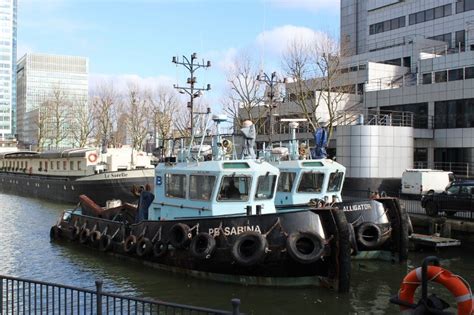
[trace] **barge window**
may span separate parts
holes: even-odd
[[[282,192],[291,192],[293,188],[293,184],[296,176],[296,173],[292,172],[281,172],[280,175],[277,188],[277,191]]]
[[[50,165],[51,170],[55,169],[54,168],[54,162],[52,161],[51,160]]]
[[[74,162],[72,161],[70,161],[70,170],[74,170]]]
[[[77,161],[77,170],[81,170],[81,161]]]
[[[66,170],[67,168],[67,161],[63,161],[63,170]]]
[[[59,170],[60,170],[60,161],[56,161],[56,169]]]
[[[220,188],[219,193],[217,199],[219,201],[248,201],[249,197],[250,185],[252,178],[248,176],[223,176],[222,179]]]
[[[39,166],[38,171],[42,171],[42,161],[39,161]]]
[[[341,190],[343,175],[345,173],[341,172],[333,172],[335,173],[331,173],[329,179],[327,192],[336,192]]]
[[[302,174],[300,182],[298,188],[298,192],[316,192],[321,193],[324,178],[324,174],[322,173],[321,173],[306,172]]]
[[[186,175],[178,174],[166,174],[165,180],[166,184],[166,195],[167,197],[178,198],[186,198]]]
[[[207,201],[211,199],[211,196],[214,189],[215,180],[215,176],[193,175],[190,176],[189,193],[189,198],[195,200],[203,200]]]
[[[276,175],[266,175],[264,176],[259,176],[257,184],[257,187],[255,197],[256,200],[272,199],[276,182]]]

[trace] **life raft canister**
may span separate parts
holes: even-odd
[[[449,271],[437,266],[427,266],[427,275],[428,279],[441,284],[453,294],[457,303],[458,315],[469,315],[474,314],[474,306],[472,293],[468,285],[458,276],[453,274]],[[402,282],[398,295],[399,300],[407,303],[414,304],[414,298],[415,292],[422,280],[422,268],[418,267],[406,275]],[[405,306],[400,306],[401,311],[409,310],[409,308]]]

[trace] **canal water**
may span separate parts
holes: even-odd
[[[0,194],[0,274],[22,277],[88,288],[94,288],[95,279],[103,279],[105,291],[141,297],[214,308],[230,309],[230,299],[238,297],[242,302],[242,311],[249,314],[398,314],[398,307],[388,303],[389,297],[396,294],[401,281],[408,271],[419,265],[425,256],[434,254],[433,252],[411,253],[408,263],[401,265],[383,261],[354,261],[353,266],[351,289],[348,294],[340,294],[320,288],[278,288],[243,286],[196,279],[186,276],[173,274],[98,252],[91,252],[77,245],[61,243],[51,243],[49,239],[49,229],[56,221],[62,210],[71,206],[51,203],[39,200]],[[444,249],[437,254],[441,261],[442,266],[457,274],[462,275],[469,283],[474,284],[474,253],[472,249]],[[446,289],[436,284],[430,284],[429,293],[434,292],[454,306],[454,300]]]

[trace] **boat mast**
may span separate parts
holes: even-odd
[[[197,58],[197,54],[193,53],[189,58],[183,55],[182,57],[182,61],[179,61],[177,56],[172,56],[172,62],[177,65],[181,65],[185,67],[190,73],[190,77],[188,77],[186,83],[190,86],[179,86],[176,84],[172,85],[176,89],[182,94],[188,94],[190,97],[190,101],[186,104],[190,110],[190,128],[191,140],[194,133],[194,115],[193,102],[194,98],[201,96],[203,91],[208,91],[211,89],[211,85],[207,83],[207,87],[203,88],[198,88],[194,86],[197,81],[194,75],[195,71],[201,68],[208,68],[211,66],[211,62],[208,60],[205,64],[203,59],[201,63],[195,61]]]

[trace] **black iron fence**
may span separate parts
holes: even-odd
[[[162,315],[166,314],[187,315],[230,314],[235,315],[240,313],[240,299],[232,299],[232,311],[219,310],[146,299],[131,297],[127,297],[102,291],[102,281],[96,281],[96,289],[92,290],[69,286],[0,275],[0,314],[95,314],[99,315],[106,314],[153,314]]]
[[[421,202],[422,195],[406,195],[402,194],[398,191],[372,191],[369,189],[364,190],[345,190],[342,197],[344,201],[354,201],[377,197],[376,195],[383,197],[384,196],[395,197],[399,198],[400,203],[402,207],[404,207],[409,214],[421,214],[426,215],[426,210],[422,207]],[[474,209],[471,209],[471,211],[457,211],[455,214],[451,213],[450,217],[460,219],[474,220]],[[438,215],[441,216],[448,216],[448,212],[440,211]]]

